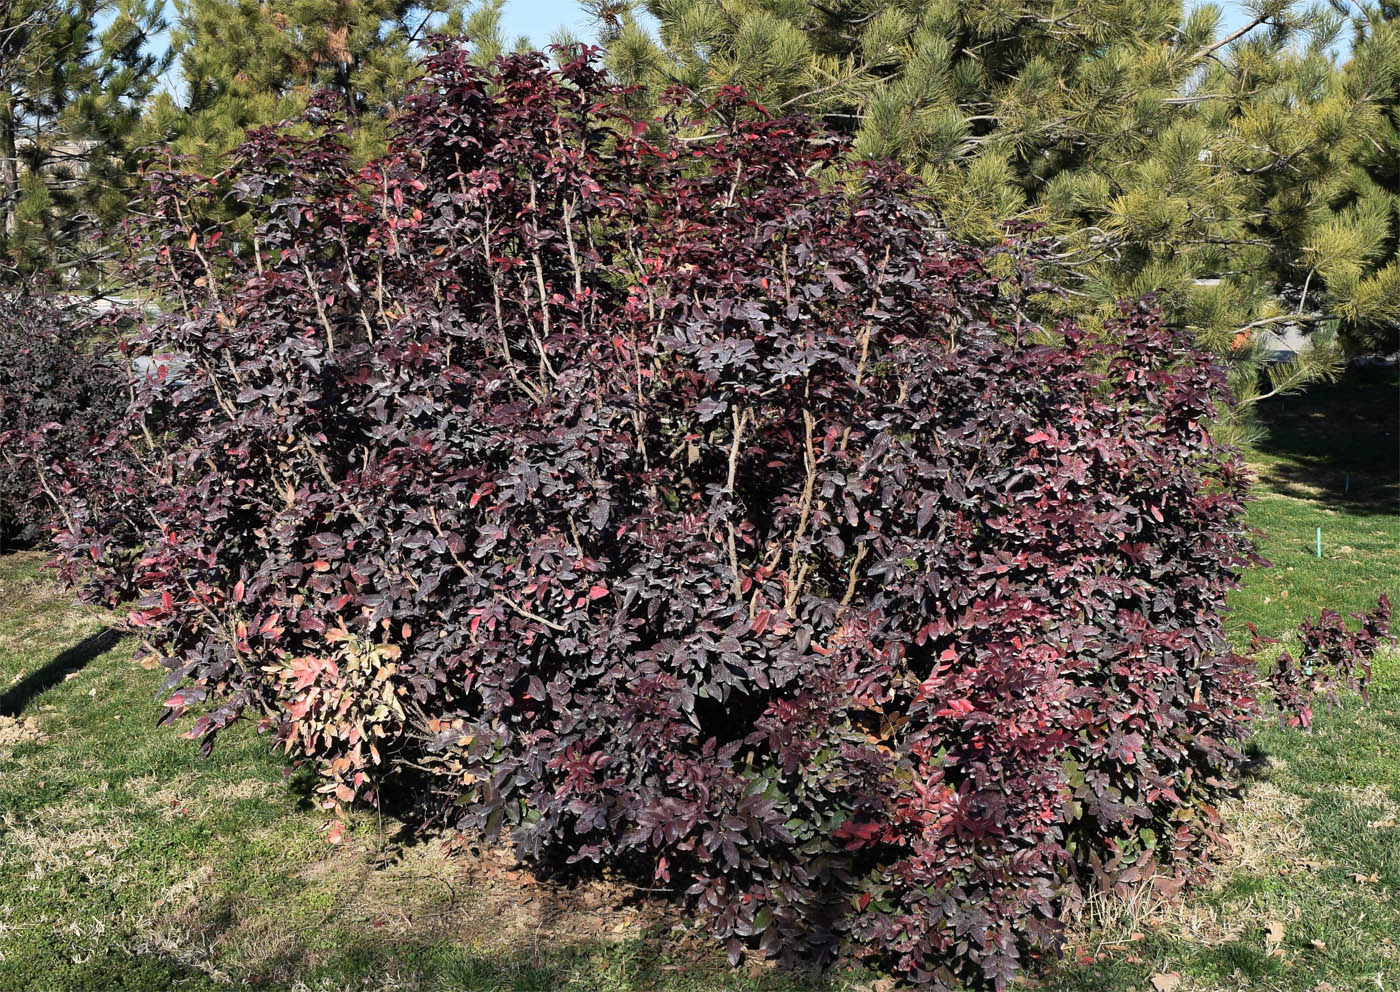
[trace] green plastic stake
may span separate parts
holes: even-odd
[[[1344,494],[1349,494],[1350,482],[1350,474],[1348,471],[1345,475]]]
[[[1322,558],[1322,532],[1319,526],[1316,531],[1316,555],[1318,558]]]

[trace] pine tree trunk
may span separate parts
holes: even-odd
[[[16,14],[15,3],[1,0],[3,4],[3,22],[0,27],[3,32],[4,49],[0,64],[0,114],[0,178],[0,196],[3,196],[4,235],[7,239],[13,235],[16,226],[19,189],[19,178],[17,152],[17,122],[15,112],[16,96],[14,90],[15,75],[19,62],[20,49],[16,47],[14,18]]]
[[[17,123],[14,116],[12,96],[7,87],[0,97],[3,104],[0,108],[0,157],[4,158],[0,165],[0,192],[4,201],[4,233],[6,237],[12,236],[15,230],[19,191],[19,182],[17,152]]]

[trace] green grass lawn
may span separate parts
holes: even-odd
[[[133,644],[104,634],[104,617],[75,607],[51,585],[35,552],[0,556],[0,992],[162,992],[167,989],[384,990],[574,990],[578,992],[869,989],[869,978],[851,974],[798,976],[759,966],[731,973],[717,950],[677,930],[671,916],[601,882],[563,895],[531,882],[494,851],[452,859],[434,843],[408,843],[365,816],[340,847],[327,845],[304,778],[284,779],[281,765],[251,727],[225,736],[208,761],[168,728],[154,728],[158,674],[133,660]],[[1241,796],[1224,807],[1231,842],[1210,882],[1175,905],[1100,905],[1093,925],[1078,925],[1071,957],[1038,987],[1069,990],[1400,990],[1400,659],[1392,650],[1381,659],[1372,704],[1324,713],[1312,735],[1265,729],[1252,744],[1255,763]],[[1250,519],[1267,533],[1260,548],[1276,567],[1252,572],[1234,601],[1233,630],[1250,621],[1277,636],[1320,607],[1361,610],[1385,590],[1400,599],[1400,473],[1396,383],[1375,376],[1279,403],[1269,411],[1271,439],[1250,454],[1262,481]],[[1323,558],[1314,553],[1318,526],[1323,528]]]
[[[1237,631],[1249,620],[1274,637],[1325,606],[1346,613],[1372,607],[1379,592],[1388,590],[1394,600],[1400,590],[1400,392],[1393,369],[1354,373],[1340,384],[1316,387],[1304,396],[1283,397],[1265,409],[1269,438],[1249,453],[1249,460],[1260,480],[1249,516],[1252,524],[1266,533],[1259,548],[1275,567],[1248,572],[1244,588],[1233,598]],[[1316,529],[1322,530],[1322,558],[1316,557]]]

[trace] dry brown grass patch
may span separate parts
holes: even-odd
[[[1142,934],[1148,929],[1207,946],[1219,946],[1239,940],[1250,930],[1263,927],[1279,910],[1249,899],[1221,908],[1185,900],[1164,898],[1152,885],[1143,885],[1125,896],[1114,894],[1092,895],[1069,928],[1068,941],[1091,955],[1122,948],[1142,939]],[[1214,879],[1209,888],[1219,893],[1232,876],[1305,875],[1315,873],[1330,865],[1314,851],[1302,819],[1308,800],[1280,788],[1268,780],[1259,780],[1221,805],[1222,837],[1208,867]]]
[[[142,935],[147,942],[213,975],[212,964],[266,981],[287,981],[325,961],[327,941],[307,938],[334,929],[337,945],[427,945],[446,940],[508,959],[542,960],[564,948],[613,943],[638,935],[648,925],[671,918],[667,905],[639,898],[634,889],[610,880],[588,880],[566,888],[539,881],[504,848],[486,846],[453,855],[439,840],[426,840],[395,851],[389,859],[375,845],[346,843],[293,874],[298,886],[280,906],[266,905],[261,896],[219,891],[216,879],[197,873],[164,893]]]
[[[75,868],[88,884],[112,884],[115,865],[118,857],[134,838],[134,832],[123,824],[109,820],[103,811],[92,805],[58,805],[42,809],[32,820],[21,822],[11,813],[0,814],[0,832],[4,837],[4,844],[0,848],[0,868],[32,880],[41,879],[52,873]]]
[[[1400,820],[1400,805],[1395,802],[1386,788],[1374,783],[1364,787],[1341,785],[1336,788],[1337,793],[1345,802],[1363,809],[1379,811],[1381,820]]]
[[[47,739],[35,717],[18,718],[0,715],[0,758],[10,758],[15,747],[23,743],[43,744]]]

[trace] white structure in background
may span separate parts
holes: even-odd
[[[1265,360],[1272,362],[1281,362],[1289,360],[1306,347],[1307,337],[1301,324],[1288,323],[1268,326],[1257,331],[1257,339],[1267,352]],[[1217,278],[1199,278],[1194,280],[1195,285],[1203,287],[1220,286],[1221,280]]]
[[[74,182],[80,180],[88,171],[89,152],[101,143],[95,140],[71,140],[57,142],[44,148],[44,162],[41,171],[45,173],[64,171],[70,173]],[[21,136],[16,139],[17,166],[23,167],[27,160],[27,155],[37,147],[33,138]]]
[[[1308,338],[1303,323],[1282,323],[1262,328],[1256,332],[1259,342],[1266,349],[1265,362],[1282,362],[1290,360],[1307,346]],[[1351,362],[1360,365],[1400,365],[1400,353],[1388,355],[1369,355],[1352,357]],[[1203,287],[1218,286],[1222,281],[1217,278],[1199,278],[1194,280],[1195,285]]]

